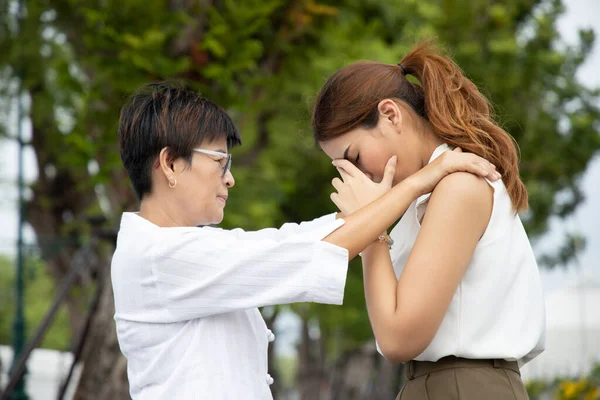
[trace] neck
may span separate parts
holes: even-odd
[[[139,216],[160,227],[171,227],[186,226],[183,220],[173,208],[168,207],[169,202],[163,201],[157,196],[147,195],[141,202]]]
[[[424,167],[428,164],[435,149],[444,143],[444,141],[436,135],[433,129],[429,123],[424,123],[423,125],[422,132],[424,140],[424,143],[422,155],[422,167]]]

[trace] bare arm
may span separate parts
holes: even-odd
[[[343,226],[323,240],[345,248],[349,251],[349,259],[353,258],[370,244],[404,214],[409,205],[420,195],[431,192],[441,179],[453,172],[464,171],[494,180],[499,178],[495,171],[495,167],[484,159],[472,154],[459,151],[447,151],[431,163],[415,174],[390,189],[395,169],[395,161],[388,162],[382,182],[378,184],[373,182],[347,160],[335,160],[334,163],[340,171],[344,182],[336,178],[333,183],[339,193],[332,194],[332,199],[343,213],[348,215]]]
[[[491,214],[493,198],[492,189],[486,182],[472,174],[456,173],[444,178],[432,193],[419,235],[400,278],[396,279],[388,250],[385,245],[374,243],[363,254],[363,261],[365,293],[370,321],[383,354],[391,361],[402,362],[412,359],[422,352],[431,342],[440,325],[478,242],[486,228]]]
[[[325,238],[323,240],[347,249],[349,253],[349,259],[353,258],[370,244],[376,240],[379,235],[390,227],[405,212],[408,207],[420,194],[418,187],[414,185],[408,179],[393,187],[388,193],[387,193],[371,203],[344,218],[345,224]]]

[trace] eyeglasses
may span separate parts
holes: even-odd
[[[222,177],[229,171],[231,167],[232,159],[231,154],[214,151],[203,149],[198,148],[194,148],[193,151],[196,152],[205,154],[213,156],[220,157],[214,161],[218,161],[223,171]]]

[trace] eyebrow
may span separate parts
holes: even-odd
[[[351,145],[348,145],[344,152],[343,157],[343,159],[345,159],[349,161],[348,156],[349,149]]]

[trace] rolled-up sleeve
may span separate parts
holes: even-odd
[[[266,235],[257,235],[258,232],[230,231],[208,227],[185,229],[174,228],[166,232],[153,252],[152,263],[153,277],[161,295],[161,300],[171,320],[164,322],[180,321],[242,309],[295,302],[315,302],[329,304],[342,304],[348,264],[348,250],[321,240],[342,225],[344,221],[327,215],[325,219],[309,226],[289,226],[278,235],[274,229]]]
[[[311,221],[306,221],[299,224],[293,223],[284,223],[279,229],[275,228],[267,228],[255,231],[245,231],[239,228],[227,231],[239,240],[271,239],[279,241],[295,235],[306,235],[318,237],[320,230],[329,230],[325,236],[335,229],[341,223],[336,221],[336,214],[332,213],[315,219]]]

